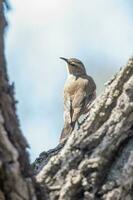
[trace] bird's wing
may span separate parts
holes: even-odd
[[[88,95],[93,95],[94,91],[96,91],[96,85],[92,77],[87,75],[87,77],[86,77],[88,81],[86,85],[86,91]]]
[[[86,98],[86,91],[82,88],[78,90],[75,95],[72,103],[73,113],[72,118],[72,122],[74,122],[78,119],[81,114],[85,104]]]
[[[74,128],[75,123],[72,123],[72,102],[70,98],[70,94],[69,96],[67,92],[64,92],[64,125],[63,129],[61,133],[60,139],[60,143],[62,143],[66,140],[73,130]]]
[[[64,123],[68,123],[71,124],[72,118],[71,120],[71,116],[72,108],[71,110],[72,106],[72,103],[70,97],[67,93],[64,93]]]
[[[86,113],[89,109],[87,108],[90,108],[90,104],[93,102],[96,97],[96,85],[94,81],[91,76],[87,76],[88,84],[87,82],[86,88],[86,92],[87,96],[86,101],[86,110],[85,108],[84,113]]]
[[[88,109],[87,109],[94,99],[95,99],[96,95],[96,87],[95,83],[91,77],[89,76],[87,76],[86,81],[83,82],[82,87],[80,87],[78,91],[77,91],[73,100],[72,105],[73,111],[72,122],[74,122],[78,119],[80,115],[86,113]]]

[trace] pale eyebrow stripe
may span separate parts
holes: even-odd
[[[71,63],[75,63],[73,64],[77,63],[81,63],[81,61],[75,60],[71,60]]]

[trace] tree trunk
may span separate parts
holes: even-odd
[[[27,150],[28,145],[20,130],[19,126],[19,122],[16,114],[16,110],[15,106],[16,102],[14,98],[14,84],[10,85],[7,74],[5,57],[4,56],[4,31],[7,24],[4,15],[4,1],[0,0],[0,200],[32,200],[30,199],[36,200],[36,196],[34,190],[34,186],[33,182],[31,178],[31,171],[29,163],[28,155]]]
[[[129,200],[133,199],[133,59],[131,58],[126,66],[120,70],[118,74],[108,83],[104,92],[94,102],[88,115],[82,123],[79,129],[74,131],[61,151],[60,151],[55,155],[44,165],[36,176],[36,180],[44,187],[47,195],[47,199],[54,200],[96,200],[100,199],[113,200]]]
[[[28,145],[21,132],[15,106],[16,102],[14,98],[14,86],[9,84],[4,53],[4,30],[6,26],[6,23],[3,12],[3,1],[0,0],[0,200],[42,200],[40,199],[49,200],[133,200],[133,58],[130,59],[127,65],[120,70],[107,85],[105,90],[95,101],[92,105],[90,111],[82,122],[79,129],[74,131],[68,139],[64,147],[60,145],[56,148],[48,152],[43,152],[34,164],[36,181],[33,179],[28,157],[27,149]]]

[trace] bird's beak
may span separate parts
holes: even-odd
[[[64,58],[65,57],[60,57],[60,59],[61,59],[68,63],[68,59]]]

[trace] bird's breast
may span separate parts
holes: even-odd
[[[83,84],[83,80],[80,79],[82,78],[78,78],[77,80],[76,76],[72,75],[69,75],[66,81],[64,88],[64,92],[67,93],[72,96],[72,95],[76,94],[74,93],[78,91],[76,90],[78,90],[82,87],[84,83]]]

